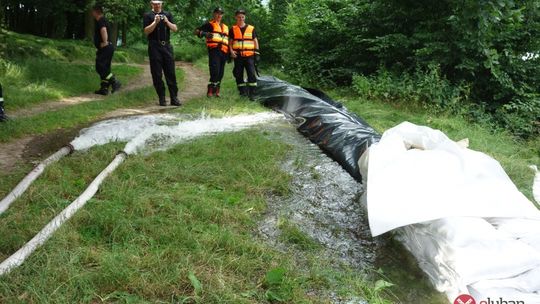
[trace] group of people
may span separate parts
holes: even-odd
[[[233,74],[235,78],[240,96],[246,96],[252,99],[255,88],[257,85],[257,78],[256,63],[260,60],[259,44],[255,27],[245,23],[246,13],[244,10],[240,9],[235,12],[236,24],[229,30],[228,26],[222,22],[224,13],[223,9],[218,7],[213,12],[213,19],[203,25],[199,28],[195,30],[195,34],[200,37],[205,37],[208,50],[210,77],[207,92],[207,97],[215,96],[220,98],[220,88],[224,73],[225,65],[229,58],[234,58],[234,64]],[[247,83],[244,77],[244,69],[247,73]]]
[[[235,12],[236,24],[230,28],[222,22],[224,10],[218,6],[213,12],[213,18],[195,30],[195,35],[206,39],[206,44],[208,51],[210,78],[207,88],[207,97],[220,97],[220,91],[226,63],[230,58],[234,59],[234,67],[233,72],[240,95],[252,99],[257,85],[257,70],[256,65],[260,59],[259,44],[256,31],[254,26],[246,24],[246,11],[240,9]],[[181,106],[182,103],[178,97],[178,88],[175,70],[175,62],[173,48],[170,42],[171,32],[178,31],[172,14],[163,10],[163,1],[150,1],[152,10],[144,15],[143,20],[144,32],[148,40],[148,52],[154,88],[158,96],[158,102],[160,106],[167,106],[165,85],[163,75],[169,92],[171,106]],[[101,83],[100,88],[94,93],[104,95],[118,91],[122,86],[110,69],[115,49],[115,44],[111,39],[111,27],[104,14],[103,6],[95,5],[92,9],[92,14],[95,20],[94,44],[97,50],[95,64],[96,71],[99,75]],[[1,84],[0,87],[0,122],[6,121],[7,117],[4,110],[4,103]],[[244,76],[244,70],[247,74],[247,82]]]
[[[207,97],[220,97],[220,91],[226,63],[230,58],[234,58],[234,68],[233,72],[240,95],[252,99],[257,83],[257,72],[256,65],[260,58],[258,37],[254,26],[245,23],[246,12],[240,9],[235,12],[236,24],[229,30],[228,26],[222,22],[224,10],[218,6],[213,12],[213,19],[195,30],[195,35],[205,38],[208,51],[210,78],[207,89]],[[175,61],[173,48],[170,42],[171,31],[178,32],[172,13],[163,10],[163,1],[150,1],[152,10],[144,15],[143,20],[144,32],[148,40],[148,52],[153,83],[161,106],[167,106],[164,75],[170,97],[170,104],[175,107],[183,104],[178,97],[178,88],[175,70]],[[107,95],[110,86],[112,94],[119,89],[121,85],[111,72],[111,64],[114,48],[110,42],[109,25],[103,14],[103,9],[97,5],[92,12],[96,20],[95,37],[95,44],[98,49],[96,59],[96,69],[101,78],[102,87],[95,93]],[[247,82],[244,78],[244,70],[247,74]]]

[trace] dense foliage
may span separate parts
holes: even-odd
[[[538,135],[540,131],[540,57],[540,0],[457,1],[367,0],[241,0],[221,1],[203,0],[165,1],[165,9],[174,12],[180,32],[174,36],[178,59],[195,60],[204,55],[204,44],[192,34],[193,29],[209,18],[214,7],[220,5],[227,11],[223,21],[230,25],[234,23],[233,13],[239,6],[248,10],[248,22],[256,25],[259,33],[264,62],[281,66],[285,72],[299,81],[331,85],[351,85],[356,74],[354,85],[357,89],[364,88],[371,81],[371,93],[374,87],[383,88],[388,79],[401,82],[395,86],[408,84],[406,88],[412,88],[406,96],[399,94],[394,98],[410,97],[423,82],[423,92],[411,98],[440,109],[456,109],[462,104],[474,105],[474,112],[488,113],[492,122],[524,137]],[[3,0],[3,9],[0,17],[9,29],[51,37],[87,37],[92,27],[86,11],[96,0]],[[145,42],[141,30],[141,15],[151,7],[144,1],[118,0],[101,0],[107,11],[107,15],[115,24],[115,31],[121,30],[123,42],[134,43]],[[430,94],[425,94],[425,85],[436,74],[440,82],[431,83]],[[378,91],[384,96],[391,93]]]
[[[540,101],[540,64],[536,54],[540,49],[540,2],[528,0],[468,1],[411,1],[323,0],[319,1],[297,0],[291,4],[284,28],[286,33],[281,44],[281,52],[285,69],[300,80],[349,85],[355,73],[367,76],[372,80],[377,80],[381,70],[393,75],[395,79],[408,78],[417,78],[423,71],[428,79],[433,69],[437,70],[442,78],[449,81],[454,87],[464,88],[469,98],[488,113],[492,114],[496,122],[506,126],[518,135],[529,136],[539,133]],[[452,93],[447,97],[447,102],[452,103]]]

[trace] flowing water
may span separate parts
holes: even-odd
[[[290,245],[283,242],[280,238],[281,232],[280,223],[285,219],[325,249],[323,254],[330,259],[367,273],[375,269],[383,269],[389,281],[398,285],[393,291],[403,303],[444,303],[439,294],[432,290],[414,261],[403,248],[389,237],[371,238],[365,209],[360,202],[360,198],[364,191],[362,185],[356,182],[341,166],[326,155],[316,146],[300,135],[292,124],[288,123],[281,114],[268,113],[220,118],[203,117],[194,121],[192,117],[170,114],[159,114],[112,119],[98,123],[80,132],[79,136],[71,143],[76,150],[84,150],[96,145],[103,145],[114,141],[127,142],[124,150],[127,154],[148,153],[159,150],[164,150],[189,139],[225,132],[234,132],[258,125],[274,140],[284,141],[293,148],[282,165],[283,170],[291,175],[291,195],[269,197],[267,212],[260,224],[258,234],[267,242],[279,250],[290,252]],[[342,299],[331,291],[325,291],[324,297],[332,299],[332,303],[363,304],[367,302],[357,298]]]
[[[372,238],[365,209],[362,205],[360,198],[364,192],[363,186],[350,176],[341,166],[326,155],[315,145],[298,133],[290,123],[277,122],[265,128],[271,131],[273,139],[283,141],[293,148],[281,167],[292,176],[290,195],[285,197],[279,196],[271,196],[268,201],[268,210],[259,226],[259,235],[274,247],[285,252],[291,252],[290,246],[280,238],[281,233],[280,224],[284,219],[290,222],[308,236],[323,246],[327,258],[343,263],[356,270],[367,273],[382,270],[382,277],[397,285],[391,290],[397,297],[396,302],[404,303],[431,304],[448,302],[444,296],[433,289],[411,255],[397,242],[388,235],[382,237]],[[332,303],[366,303],[360,299],[342,299],[330,293],[323,296],[332,299]],[[302,251],[293,251],[292,253],[302,255]],[[375,275],[374,279],[380,279],[380,275]]]

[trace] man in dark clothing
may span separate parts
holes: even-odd
[[[210,77],[210,79],[207,90],[207,97],[211,97],[213,96],[220,97],[220,88],[224,73],[225,65],[228,59],[229,47],[229,31],[228,26],[222,23],[222,18],[224,13],[223,9],[218,7],[213,11],[213,19],[203,25],[195,30],[195,35],[206,38],[206,42],[208,50]]]
[[[176,106],[181,106],[182,104],[178,98],[178,88],[175,70],[175,63],[173,49],[170,43],[170,31],[176,32],[178,29],[174,22],[172,14],[162,10],[162,1],[151,1],[152,11],[145,14],[143,18],[143,22],[144,32],[148,39],[148,50],[152,77],[154,86],[159,99],[159,106],[166,106],[165,91],[164,83],[162,77],[164,72],[171,100],[171,105]]]
[[[99,90],[95,91],[96,94],[105,95],[109,94],[109,87],[111,87],[111,92],[113,93],[120,89],[121,83],[115,79],[114,75],[111,72],[111,64],[114,53],[114,46],[110,39],[110,26],[107,20],[104,16],[103,9],[101,6],[97,5],[92,8],[92,15],[96,21],[95,23],[94,44],[97,49],[96,56],[96,70],[101,79],[101,86]]]
[[[236,23],[231,29],[229,36],[232,40],[230,49],[232,59],[234,57],[234,67],[233,74],[236,79],[238,89],[241,96],[246,96],[253,100],[254,91],[257,85],[256,69],[255,65],[259,57],[259,44],[256,31],[254,27],[245,23],[245,18],[246,12],[240,9],[235,12]],[[244,78],[244,70],[246,70],[248,78],[247,83]]]
[[[4,106],[4,102],[2,88],[1,83],[0,86],[0,122],[3,122],[7,120],[8,118],[6,114],[5,113]]]

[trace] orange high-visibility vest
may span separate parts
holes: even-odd
[[[212,36],[206,39],[207,47],[211,49],[220,47],[222,52],[227,53],[229,52],[229,39],[228,34],[229,36],[229,31],[228,26],[222,23],[221,25],[214,21],[209,22],[213,26]]]
[[[243,35],[241,29],[238,25],[234,25],[233,28],[234,37],[233,37],[233,50],[237,51],[241,57],[249,57],[255,55],[255,41],[253,37],[254,27],[250,25],[248,25]]]

